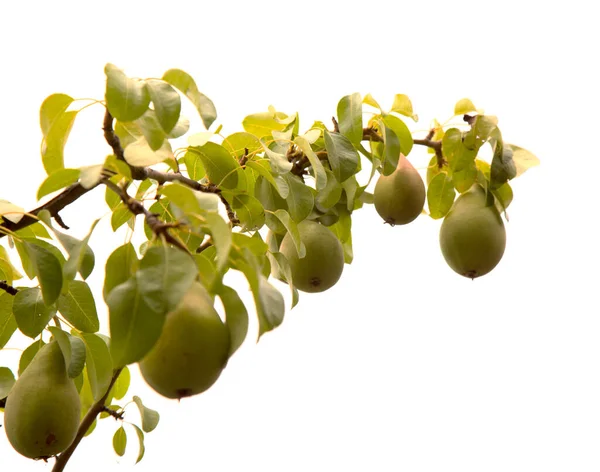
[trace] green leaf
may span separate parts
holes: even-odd
[[[82,333],[79,335],[84,344],[87,355],[86,366],[88,379],[94,401],[98,400],[106,393],[111,381],[113,373],[113,364],[109,349],[105,341],[96,334]]]
[[[319,210],[324,213],[338,203],[342,195],[343,190],[342,186],[332,172],[326,169],[327,177],[328,177],[327,186],[317,194],[315,201],[315,205]]]
[[[13,265],[10,260],[7,250],[2,246],[0,246],[0,280],[3,280],[10,284],[15,280],[19,279],[23,277],[19,272]]]
[[[268,253],[267,255],[272,262],[272,267],[276,268],[274,276],[280,280],[282,280],[289,285],[292,297],[292,302],[291,307],[294,308],[297,304],[299,300],[299,295],[298,290],[294,287],[293,282],[291,268],[288,261],[284,255],[278,252],[273,253]]]
[[[242,231],[254,231],[259,229],[265,224],[265,214],[263,206],[259,200],[252,196],[244,194],[234,195],[228,192],[223,192],[223,195],[230,204],[233,210],[240,221]]]
[[[114,65],[109,63],[105,67],[105,73],[107,78],[106,89],[106,97],[107,107],[112,116],[117,120],[126,122],[135,120],[143,115],[148,108],[150,101],[150,96],[144,81],[132,79],[126,76],[124,72]]]
[[[242,344],[247,336],[249,321],[248,312],[243,302],[236,291],[232,288],[225,285],[221,285],[218,295],[221,300],[225,310],[226,318],[226,324],[229,330],[231,340],[229,356],[232,356]]]
[[[496,129],[498,137],[495,141],[494,146],[494,152],[491,164],[490,183],[491,189],[497,189],[516,176],[517,170],[513,158],[513,150],[509,147],[504,147],[501,136],[499,136],[499,131]]]
[[[383,153],[382,157],[383,163],[383,175],[389,175],[396,169],[401,151],[401,145],[398,136],[390,128],[385,125],[383,121],[379,121],[380,129],[383,130],[382,134],[384,142],[383,145]],[[373,149],[373,144],[371,146]]]
[[[377,109],[381,112],[382,111],[382,107],[380,105],[369,92],[362,100],[363,104],[366,104],[371,106]]]
[[[298,223],[305,219],[312,211],[314,207],[314,199],[313,190],[304,184],[296,175],[286,174],[285,177],[290,189],[289,195],[286,199],[288,209],[290,214],[295,222]]]
[[[145,137],[141,137],[124,148],[124,156],[127,163],[134,166],[149,166],[163,162],[173,158],[173,152],[170,143],[166,139],[158,149],[153,149],[148,142]]]
[[[496,189],[491,189],[495,199],[496,206],[499,212],[504,212],[506,216],[506,210],[512,201],[513,199],[513,192],[511,187],[508,182]]]
[[[306,248],[303,242],[301,241],[299,232],[295,221],[291,219],[289,214],[284,210],[279,209],[274,212],[274,214],[281,222],[285,227],[287,231],[290,235],[294,244],[299,258],[305,257],[306,253]]]
[[[219,187],[223,187],[229,189],[235,189],[238,184],[238,172],[242,169],[238,161],[222,146],[213,142],[209,142],[202,146],[192,147],[188,148],[188,152],[193,152],[197,154],[201,161],[206,171],[209,181]]]
[[[208,252],[206,250],[199,254],[194,254],[194,258],[196,262],[198,269],[198,274],[202,283],[208,291],[212,293],[219,279],[219,275],[213,262],[213,257],[209,257],[204,253]],[[214,248],[211,249],[214,251]],[[210,250],[211,248],[207,249]]]
[[[58,169],[50,174],[39,187],[37,195],[38,200],[51,193],[66,187],[78,181],[81,171],[78,169]]]
[[[38,279],[41,287],[41,293],[45,304],[50,305],[55,302],[61,293],[63,276],[61,264],[58,258],[47,248],[39,244],[42,241],[32,242],[23,241],[23,244],[32,265],[33,272]]]
[[[472,112],[476,112],[477,110],[473,103],[472,103],[470,99],[466,98],[464,98],[460,100],[455,104],[454,113],[456,115],[463,115]]]
[[[444,217],[450,209],[454,201],[455,196],[455,192],[452,180],[445,172],[439,172],[432,180],[427,190],[427,200],[430,214],[432,218],[437,219]]]
[[[338,102],[337,111],[340,133],[345,136],[354,144],[358,144],[361,142],[363,134],[362,113],[362,108],[361,97],[359,93],[353,93],[355,94],[345,96]]]
[[[49,96],[45,99],[40,108],[40,126],[44,137],[45,135],[46,137],[56,122],[60,117],[68,108],[74,100],[73,98],[65,94],[57,93]]]
[[[140,129],[141,130],[146,142],[152,151],[158,151],[163,145],[167,136],[158,119],[154,110],[148,109],[141,117],[136,120],[136,124],[138,124]]]
[[[17,230],[15,233],[22,238],[40,238],[51,239],[50,235],[41,222],[37,222],[32,225],[28,227]]]
[[[270,169],[267,168],[269,165],[267,161],[263,160],[257,161],[250,160],[246,163],[246,167],[248,167],[254,171],[260,176],[267,180],[273,187],[278,193],[281,198],[285,199],[289,194],[289,187],[285,179],[280,176],[274,177]],[[255,189],[256,192],[256,186]]]
[[[142,294],[136,278],[133,277],[112,289],[108,295],[106,300],[109,310],[109,315],[111,339],[110,351],[115,367],[120,367],[139,361],[152,347],[160,335],[166,314],[166,310],[157,310],[155,306],[147,304]]]
[[[474,161],[472,161],[465,167],[459,171],[454,171],[452,174],[452,178],[454,186],[459,193],[463,193],[470,189],[476,179],[477,175],[477,169]]]
[[[84,332],[93,333],[99,331],[99,322],[95,302],[91,291],[87,283],[82,281],[74,280],[69,283],[67,294],[60,294],[57,305],[58,310],[69,323],[76,328]]]
[[[476,151],[465,146],[463,142],[463,134],[456,128],[452,128],[447,130],[442,139],[442,154],[446,157],[449,166],[453,172],[459,172],[468,168],[472,168],[477,153]]]
[[[199,153],[194,150],[194,148],[188,148],[183,157],[184,163],[189,177],[193,180],[198,181],[205,177],[206,171],[203,164]]]
[[[120,202],[117,206],[113,211],[111,217],[111,226],[114,232],[115,231],[124,224],[129,222],[135,219],[134,215],[130,211],[127,206]]]
[[[127,438],[125,430],[121,425],[116,431],[113,437],[113,446],[114,450],[117,455],[122,456],[125,454],[127,442]]]
[[[40,287],[21,289],[14,297],[13,308],[14,316],[19,330],[28,337],[35,338],[40,334],[57,311],[53,307],[45,305]]]
[[[6,367],[0,367],[0,399],[7,397],[9,393],[16,381],[14,375],[10,369]]]
[[[277,117],[285,117],[286,115],[280,112],[262,112],[246,116],[243,120],[242,125],[245,131],[259,138],[272,138],[272,131],[282,131],[286,129],[287,124],[281,122]]]
[[[263,147],[260,141],[255,135],[245,132],[237,132],[228,136],[223,140],[222,145],[224,147],[234,156],[238,158],[243,156],[247,150],[249,154],[253,154],[263,148]]]
[[[133,424],[132,426],[133,426],[136,432],[138,438],[139,444],[139,451],[138,456],[136,460],[136,464],[140,462],[144,456],[145,452],[144,437],[144,435],[142,431],[137,425]]]
[[[334,133],[324,130],[324,140],[329,162],[334,175],[340,183],[356,173],[358,169],[359,159],[358,153],[348,138],[338,133]]]
[[[49,175],[56,171],[64,168],[64,149],[78,111],[64,111],[55,117],[50,128],[43,138],[41,148],[41,155],[44,168]]]
[[[13,307],[14,297],[6,292],[0,293],[0,349],[2,349],[8,342],[17,328],[17,324],[13,314]]]
[[[112,397],[116,399],[121,399],[127,394],[130,384],[131,379],[131,375],[129,370],[126,365],[122,370],[119,376],[113,386],[111,390]]]
[[[415,122],[418,121],[418,116],[413,112],[413,108],[412,103],[407,95],[401,94],[396,94],[392,105],[391,112],[395,112],[408,117],[412,118]]]
[[[154,430],[157,426],[159,422],[160,416],[158,412],[147,407],[143,405],[142,400],[137,396],[133,396],[133,400],[136,404],[140,412],[142,423],[142,428],[144,432],[148,433]]]
[[[387,115],[382,119],[387,128],[391,129],[395,134],[399,140],[400,150],[407,157],[411,151],[413,147],[414,142],[410,131],[404,122],[399,118],[393,115]]]
[[[218,212],[220,200],[216,194],[197,191],[179,182],[175,182],[164,187],[160,190],[160,194],[165,196],[175,205],[181,210],[186,213],[197,214],[203,214],[207,211],[214,212]]]
[[[136,275],[138,290],[145,304],[152,307],[155,312],[170,312],[178,305],[196,277],[197,269],[194,260],[190,255],[175,247],[162,245],[149,248],[140,262],[139,270]]]
[[[231,248],[232,238],[231,228],[229,226],[219,214],[207,214],[203,217],[205,221],[204,226],[212,236],[213,243],[217,254],[217,269],[219,272],[226,266],[229,256],[229,252]]]
[[[88,244],[92,233],[100,220],[98,219],[93,222],[87,235],[83,240],[79,240],[63,233],[55,230],[57,237],[70,256],[64,265],[63,271],[65,280],[70,281],[75,278],[77,272],[85,279],[91,274],[95,265],[95,256],[93,251]]]
[[[105,267],[105,277],[103,289],[103,295],[105,302],[108,295],[113,288],[128,280],[137,270],[139,263],[136,252],[132,244],[130,242],[115,249],[108,258]]]
[[[42,339],[40,339],[35,341],[31,344],[22,352],[19,362],[18,375],[22,375],[22,374],[33,359],[37,353],[45,344]]]
[[[162,79],[181,91],[194,105],[198,111],[206,129],[210,128],[211,124],[215,121],[217,114],[216,109],[212,101],[205,95],[200,92],[195,82],[191,76],[185,72],[179,69],[170,69],[163,75]]]
[[[181,106],[181,100],[179,95],[175,89],[169,84],[161,80],[149,79],[146,84],[158,120],[165,133],[170,133],[178,122],[180,116]]]
[[[516,173],[515,177],[522,175],[525,171],[532,167],[536,166],[540,164],[540,160],[533,154],[525,149],[515,145],[511,144],[504,143],[504,147],[510,149],[513,153],[512,157],[514,164],[516,168]]]
[[[243,272],[248,281],[254,297],[259,323],[259,337],[281,324],[283,320],[285,309],[284,299],[281,293],[267,281],[266,277],[262,274],[261,267],[256,258],[249,249],[245,249],[243,253],[243,259],[239,259],[235,261],[236,268]]]
[[[64,357],[69,378],[76,378],[82,373],[86,359],[86,354],[85,347],[81,339],[72,336],[58,327],[51,326],[47,328],[59,345]]]
[[[277,152],[271,149],[264,140],[261,143],[265,152],[266,157],[267,157],[272,170],[277,175],[286,173],[292,171],[293,163],[288,161],[287,157],[282,153]]]

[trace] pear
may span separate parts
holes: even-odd
[[[473,279],[486,274],[496,267],[503,255],[506,243],[506,233],[503,221],[493,202],[489,203],[484,189],[479,184],[474,184],[468,191],[459,196],[444,219],[440,231],[440,244],[442,253],[449,266],[459,274]]]
[[[401,154],[396,168],[391,174],[386,176],[382,174],[377,181],[374,191],[374,201],[375,209],[385,222],[391,225],[403,225],[411,222],[419,216],[423,209],[426,195],[425,188],[422,178],[418,172],[403,154]]]
[[[325,291],[335,285],[341,276],[344,266],[344,253],[342,245],[338,238],[328,229],[322,225],[312,220],[305,220],[298,224],[299,235],[306,248],[306,256],[300,259],[290,233],[286,234],[281,243],[280,251],[289,262],[294,286],[301,291],[312,293]]]
[[[4,425],[8,439],[15,450],[26,457],[34,459],[47,458],[61,453],[72,443],[78,430],[81,413],[81,406],[79,396],[74,381],[68,377],[63,353],[56,341],[52,341],[41,348],[14,385],[7,398],[4,416]]]
[[[185,294],[176,308],[166,315],[165,323],[158,341],[139,363],[140,370],[146,382],[158,393],[168,398],[179,399],[199,394],[207,390],[217,381],[228,361],[230,346],[230,332],[215,309],[213,301],[203,285],[196,281]]]

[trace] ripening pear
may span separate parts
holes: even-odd
[[[299,290],[306,292],[313,293],[325,291],[335,285],[341,276],[344,266],[344,253],[342,245],[338,238],[326,227],[314,221],[305,220],[298,224],[299,235],[306,248],[306,256],[300,259],[290,233],[286,234],[281,243],[280,251],[289,262],[294,286]]]
[[[403,154],[400,155],[397,167],[391,174],[386,176],[382,174],[377,181],[374,191],[374,202],[375,208],[384,221],[392,226],[397,225],[403,225],[411,222],[419,216],[423,209],[426,195],[425,188],[422,178],[418,172]]]
[[[140,370],[146,382],[158,393],[168,398],[178,399],[199,394],[207,390],[217,381],[228,361],[230,346],[230,332],[215,309],[213,301],[201,282],[195,281],[175,309],[166,315],[165,323],[158,341],[139,363]]]
[[[63,353],[56,341],[52,341],[41,348],[14,385],[7,398],[4,415],[4,427],[9,441],[15,450],[24,456],[32,459],[47,458],[61,453],[73,442],[79,426],[81,407],[79,396],[74,381],[68,377]]]
[[[486,274],[496,267],[503,255],[506,243],[506,233],[503,221],[494,204],[488,204],[485,190],[475,183],[468,191],[459,196],[446,216],[441,226],[440,235],[440,244],[443,256],[450,267],[459,274],[473,279]]]

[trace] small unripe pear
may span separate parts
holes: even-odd
[[[440,245],[443,256],[450,267],[459,274],[473,279],[486,274],[496,267],[503,255],[506,244],[506,233],[503,221],[494,204],[488,204],[485,190],[475,183],[468,191],[459,196],[444,219],[440,231]]]
[[[61,453],[73,442],[79,426],[81,411],[81,404],[74,381],[68,377],[63,354],[57,342],[52,341],[41,348],[14,385],[7,398],[4,414],[4,428],[10,443],[16,451],[26,457],[34,459],[47,458]]]
[[[405,156],[401,154],[396,169],[389,175],[380,175],[374,190],[374,204],[376,210],[385,222],[393,226],[408,224],[418,217],[423,209],[426,195],[424,183],[419,173],[408,160]]]
[[[341,276],[344,266],[344,253],[342,245],[337,237],[328,229],[322,225],[310,220],[304,220],[298,226],[300,237],[306,248],[306,256],[300,259],[293,241],[289,233],[285,235],[279,251],[286,257],[289,262],[294,286],[301,291],[312,293],[325,291],[335,285]]]
[[[147,383],[158,393],[168,398],[179,399],[204,392],[216,382],[228,361],[230,345],[230,333],[214,307],[212,299],[202,284],[194,282],[177,307],[171,312],[167,314],[161,335],[153,347],[139,363],[140,370]]]

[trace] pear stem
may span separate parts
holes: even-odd
[[[92,405],[81,422],[74,440],[68,448],[56,457],[56,461],[52,470],[52,472],[62,472],[77,447],[97,417],[104,409],[106,400],[111,390],[119,376],[123,368],[119,368],[114,371],[113,376],[105,394],[96,402]]]

